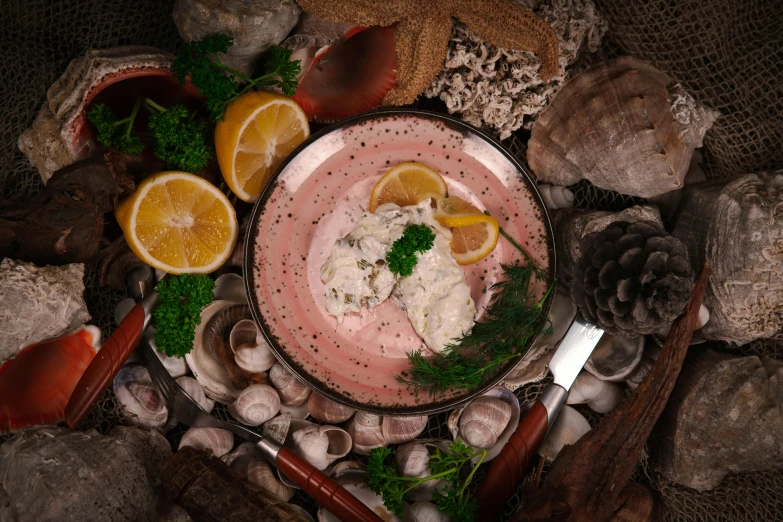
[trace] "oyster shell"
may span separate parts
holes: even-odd
[[[704,298],[704,305],[709,311],[709,321],[693,335],[695,339],[722,340],[741,345],[755,339],[769,337],[783,328],[783,211],[783,171],[766,174],[749,174],[730,181],[706,183],[688,186],[684,191],[681,207],[672,234],[681,239],[688,249],[689,257],[694,266],[701,266],[706,260],[712,266],[712,274]]]
[[[0,262],[0,342],[0,363],[16,355],[23,345],[66,334],[89,320],[90,316],[83,298],[84,286],[84,265],[79,263],[60,266],[39,267],[33,264],[6,258]]]
[[[678,86],[667,88],[670,77],[645,62],[632,57],[622,57],[590,67],[565,83],[552,102],[541,114],[533,127],[527,155],[529,165],[539,180],[556,185],[569,186],[585,178],[598,187],[640,197],[651,197],[682,187],[694,149],[702,146],[702,138],[720,113],[700,106]]]
[[[143,366],[135,365],[127,365],[120,369],[113,382],[113,389],[117,400],[125,411],[128,424],[149,428],[155,428],[162,427],[168,419],[168,410],[164,400],[152,381],[147,369]]]
[[[281,42],[297,23],[301,10],[294,0],[175,0],[172,17],[181,37],[186,41],[195,41],[216,33],[223,33],[233,38],[234,42],[225,55],[220,55],[222,63],[245,74],[252,74],[256,61],[270,47]]]
[[[18,141],[19,149],[26,155],[33,166],[37,168],[44,182],[48,181],[53,172],[78,160],[87,158],[97,146],[91,131],[85,131],[85,108],[99,92],[109,85],[125,79],[141,76],[170,76],[174,56],[156,48],[144,46],[125,46],[114,48],[88,51],[84,56],[72,60],[62,76],[55,81],[47,92],[46,99],[31,127],[22,134]]]
[[[601,380],[620,382],[625,380],[632,374],[639,364],[644,352],[645,340],[644,336],[630,339],[621,335],[604,334],[585,365],[585,370]]]

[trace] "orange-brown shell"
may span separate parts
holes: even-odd
[[[633,57],[624,57],[599,64],[575,76],[564,85],[551,104],[541,114],[532,131],[527,157],[530,166],[539,180],[558,185],[570,185],[584,178],[599,187],[639,197],[652,197],[681,187],[695,147],[701,146],[701,138],[718,114],[699,107],[678,87],[667,89],[670,79],[666,74]],[[691,108],[686,116],[676,119],[671,107],[675,99],[691,101]]]

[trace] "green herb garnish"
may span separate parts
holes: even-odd
[[[157,306],[153,310],[153,316],[155,320],[155,341],[159,351],[169,356],[181,357],[190,352],[193,347],[195,328],[201,321],[201,310],[214,300],[213,290],[216,285],[211,278],[202,274],[184,274],[164,278],[156,287],[159,297]]]
[[[207,123],[195,119],[196,111],[189,111],[183,104],[176,104],[166,108],[147,98],[138,98],[131,115],[119,121],[112,111],[105,104],[97,104],[87,112],[87,118],[96,128],[98,141],[105,146],[114,148],[121,152],[132,154],[140,154],[144,148],[142,141],[135,133],[134,122],[142,106],[150,113],[148,122],[149,130],[148,137],[151,149],[155,155],[170,167],[189,172],[195,172],[205,167],[212,156],[211,148],[207,143]]]
[[[96,104],[87,114],[88,121],[93,124],[97,132],[97,140],[105,146],[114,148],[121,152],[131,154],[139,154],[144,150],[144,145],[141,140],[134,132],[135,120],[141,106],[141,100],[137,100],[130,116],[120,120],[115,115],[105,104]]]
[[[433,356],[425,356],[420,350],[407,353],[412,368],[395,377],[398,381],[414,389],[415,394],[424,389],[432,396],[452,388],[475,389],[492,377],[508,361],[522,356],[530,340],[539,333],[551,335],[551,324],[544,310],[544,304],[554,288],[554,282],[537,302],[529,304],[535,297],[535,291],[531,286],[531,280],[546,281],[547,272],[537,267],[524,249],[519,245],[501,228],[500,233],[526,256],[526,265],[502,265],[503,279],[490,287],[494,292],[487,308],[484,320],[475,324],[470,334],[464,335],[445,347],[443,351]]]
[[[190,172],[195,172],[205,167],[212,156],[211,150],[207,143],[207,123],[195,119],[196,113],[189,111],[183,104],[175,104],[167,109],[148,98],[144,98],[144,104],[150,113],[148,124],[151,138],[151,149],[156,156],[178,170]]]
[[[430,480],[445,479],[447,484],[442,491],[434,491],[433,496],[438,509],[449,516],[451,522],[473,522],[477,511],[477,503],[466,491],[478,466],[482,463],[486,455],[486,450],[474,451],[463,444],[460,439],[449,445],[449,452],[438,450],[430,459],[430,476],[419,478],[401,476],[395,466],[392,451],[388,448],[376,448],[371,451],[367,466],[367,486],[382,497],[385,507],[391,512],[399,517],[404,517],[403,504],[406,494],[420,484]],[[464,480],[460,480],[460,471],[478,456],[478,461]]]
[[[408,225],[405,229],[402,236],[394,242],[386,257],[389,268],[392,272],[401,276],[407,276],[411,275],[413,268],[417,263],[416,252],[424,252],[432,248],[434,243],[435,235],[430,228],[425,225]]]
[[[226,105],[255,87],[278,85],[286,96],[292,96],[297,86],[296,78],[300,71],[300,61],[290,61],[291,51],[278,46],[271,47],[267,52],[264,64],[266,73],[258,77],[252,78],[221,63],[217,55],[226,53],[233,43],[233,39],[225,34],[217,33],[198,41],[189,42],[178,55],[173,66],[173,72],[182,85],[190,75],[190,81],[206,99],[206,105],[213,119],[217,122],[223,118]],[[247,85],[241,86],[238,80],[244,81]]]

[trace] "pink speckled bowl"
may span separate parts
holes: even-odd
[[[326,312],[320,270],[334,242],[352,229],[356,219],[367,207],[371,189],[385,171],[400,162],[419,161],[437,169],[447,181],[450,195],[461,196],[496,217],[504,229],[526,248],[539,265],[549,269],[550,281],[539,283],[540,293],[552,281],[555,262],[552,230],[547,211],[527,172],[494,140],[482,132],[455,119],[426,111],[392,110],[361,115],[336,124],[310,137],[281,165],[253,209],[245,252],[246,285],[253,315],[280,361],[311,387],[334,400],[361,409],[386,414],[420,414],[446,410],[488,389],[513,368],[515,360],[483,387],[474,391],[452,390],[434,397],[424,392],[417,395],[394,379],[409,366],[406,353],[422,346],[405,313],[387,300],[373,310],[347,316],[342,326]],[[500,263],[516,263],[523,257],[502,237],[491,255],[464,268],[480,318],[489,299],[490,288],[500,275]]]

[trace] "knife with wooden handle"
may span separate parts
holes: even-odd
[[[568,391],[587,361],[604,332],[599,328],[577,317],[564,337],[549,364],[549,369],[554,378],[554,382],[548,386],[523,417],[514,433],[493,462],[485,477],[479,485],[475,494],[479,507],[477,520],[481,522],[494,522],[509,499],[516,491],[524,476],[532,465],[534,456],[557,417],[568,395]]]
[[[69,427],[73,430],[79,425],[111,383],[114,378],[138,344],[144,331],[151,321],[151,311],[157,303],[158,295],[156,291],[152,291],[135,305],[103,344],[81,377],[72,393],[65,410],[65,419]]]

